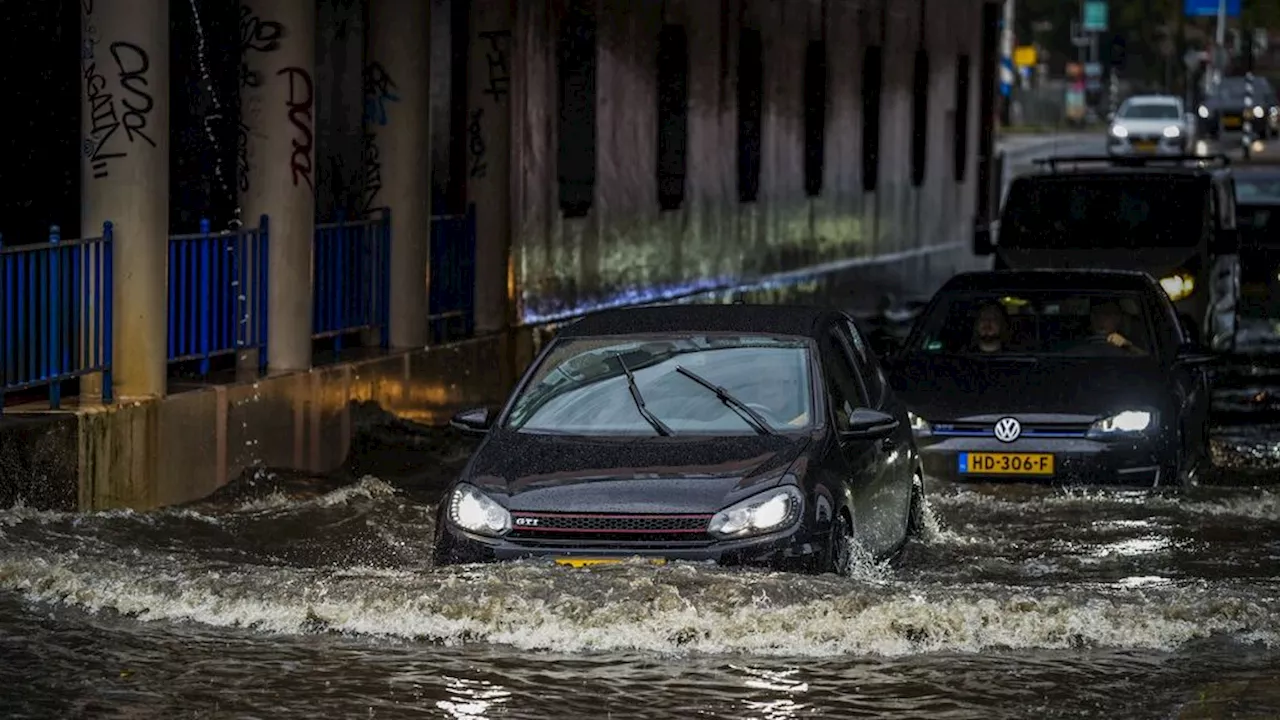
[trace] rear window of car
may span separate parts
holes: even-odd
[[[1200,241],[1207,205],[1209,182],[1201,177],[1134,173],[1111,176],[1049,177],[1022,177],[1013,182],[1004,207],[998,242],[1001,247],[1035,249],[1088,249],[1158,247],[1192,247]]]

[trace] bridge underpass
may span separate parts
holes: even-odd
[[[21,319],[3,345],[6,395],[0,457],[6,469],[0,501],[61,508],[154,507],[202,497],[256,465],[321,472],[341,464],[350,443],[352,403],[369,401],[400,416],[435,424],[462,404],[497,402],[554,324],[603,307],[665,301],[821,301],[870,310],[883,295],[923,296],[956,270],[977,266],[968,244],[993,146],[995,4],[936,0],[656,2],[642,3],[447,1],[370,0],[366,3],[260,0],[243,4],[233,19],[198,1],[190,13],[143,0],[85,3],[75,20],[79,125],[76,223],[63,221],[56,242],[5,232],[4,266],[29,277],[5,285],[5,304]],[[224,160],[203,171],[189,160],[192,127],[219,140],[198,147]],[[197,215],[188,194],[165,192],[193,176],[232,199],[208,192]],[[465,339],[449,343],[432,330],[450,319]]]

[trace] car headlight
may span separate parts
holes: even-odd
[[[1205,119],[1209,118],[1209,111],[1207,107],[1201,104],[1198,108],[1197,112],[1200,118]]]
[[[1128,136],[1127,128],[1120,125],[1116,125],[1112,127],[1111,131],[1114,137],[1120,138],[1124,138]]]
[[[452,493],[449,509],[449,517],[452,522],[465,530],[478,534],[490,536],[499,536],[509,531],[512,526],[511,517],[509,511],[477,488],[467,484],[459,484]]]
[[[802,506],[802,497],[798,488],[792,485],[784,485],[744,500],[716,513],[709,522],[708,533],[723,539],[736,539],[774,532],[788,527],[799,519]]]
[[[1143,410],[1127,410],[1096,421],[1090,428],[1090,435],[1109,435],[1129,433],[1140,433],[1145,431],[1152,425],[1153,413]]]
[[[1176,126],[1167,126],[1163,131],[1164,136],[1167,138],[1176,138],[1180,137],[1181,133],[1181,129]]]
[[[921,417],[911,412],[908,412],[909,423],[912,431],[918,435],[931,433],[931,425]]]
[[[1260,119],[1264,117],[1265,113],[1264,109],[1260,106],[1255,106],[1253,109],[1253,114],[1255,118]]]
[[[1175,274],[1161,278],[1159,282],[1173,303],[1190,296],[1195,288],[1195,278],[1188,273],[1180,272]]]

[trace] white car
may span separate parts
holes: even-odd
[[[1110,155],[1130,155],[1141,154],[1174,155],[1187,154],[1192,147],[1194,123],[1191,115],[1187,113],[1180,98],[1166,95],[1141,95],[1128,98],[1109,119],[1107,148]]]

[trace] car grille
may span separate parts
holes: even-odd
[[[569,542],[575,544],[605,541],[626,545],[655,543],[672,544],[700,544],[713,540],[706,531],[712,514],[611,514],[537,513],[516,511],[512,513],[513,527],[506,537],[512,540],[536,542],[555,541],[559,543]]]
[[[1021,437],[1036,438],[1079,438],[1085,436],[1090,426],[1088,423],[1023,423],[1021,427]],[[994,437],[994,423],[962,422],[935,424],[933,428],[934,436],[955,437]]]

